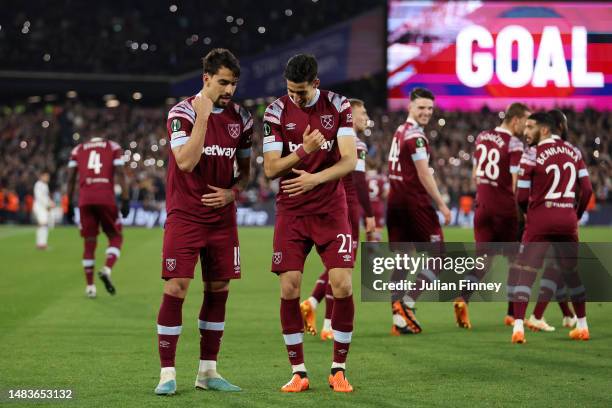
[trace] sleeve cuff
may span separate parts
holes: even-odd
[[[510,166],[510,172],[511,174],[515,174],[519,172],[519,166]]]
[[[68,168],[73,168],[77,167],[77,161],[73,160],[70,160],[68,163]]]
[[[587,170],[585,169],[580,169],[578,173],[578,177],[580,178],[584,177],[588,177],[589,175]]]
[[[355,137],[356,136],[354,131],[352,127],[341,127],[338,129],[337,136],[338,137],[344,137],[351,136]]]
[[[531,181],[529,180],[519,180],[517,184],[517,187],[520,188],[530,188],[531,186]]]
[[[116,159],[113,161],[113,165],[116,166],[122,166],[124,165],[124,161],[121,159]]]
[[[413,161],[422,160],[428,160],[427,153],[423,152],[418,152],[413,154],[412,153],[411,157]]]
[[[187,136],[183,136],[181,137],[177,137],[171,140],[170,144],[172,149],[183,145],[186,144],[189,139],[189,137]]]
[[[272,151],[283,151],[283,143],[281,142],[273,142],[271,143],[267,143],[263,145],[263,153],[266,153]]]
[[[358,159],[357,162],[355,169],[355,171],[365,172],[366,167],[365,162],[366,161],[362,159]]]

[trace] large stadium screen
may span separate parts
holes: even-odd
[[[404,109],[408,101],[410,89],[423,85],[435,92],[437,105],[445,109],[474,110],[487,106],[491,108],[502,108],[512,101],[520,100],[534,106],[545,108],[560,106],[582,109],[589,107],[602,110],[610,109],[612,99],[612,7],[609,3],[567,2],[416,2],[391,0],[389,4],[388,17],[387,79],[389,108],[393,110]]]

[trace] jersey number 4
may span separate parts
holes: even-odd
[[[559,191],[555,191],[559,185],[561,177],[561,170],[557,164],[552,164],[547,166],[545,170],[547,174],[553,171],[553,181],[551,186],[544,199],[552,200],[560,198],[575,198],[574,186],[576,179],[576,170],[573,164],[569,162],[563,163],[563,170],[569,169],[570,173],[570,177],[567,183],[565,190],[563,194]]]
[[[485,145],[479,144],[476,149],[481,151],[476,171],[476,176],[481,177],[485,176],[490,180],[496,180],[499,176],[499,169],[500,153],[498,149],[494,148],[487,151],[487,147]],[[486,164],[483,170],[483,165],[486,159]]]
[[[389,152],[389,159],[388,159],[391,164],[391,171],[401,171],[401,166],[399,162],[400,149],[399,144],[397,138],[394,138]]]
[[[91,151],[88,161],[87,168],[93,170],[95,174],[100,174],[100,173],[102,166],[101,160],[101,156],[98,152],[94,151]]]

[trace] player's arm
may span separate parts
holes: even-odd
[[[516,193],[517,185],[519,177],[519,172],[521,159],[523,154],[523,143],[516,136],[512,136],[509,142],[508,151],[509,154],[510,168],[509,170],[512,178],[512,188],[514,193]]]
[[[532,166],[528,164],[522,164],[518,174],[520,175],[517,182],[517,186],[516,193],[517,203],[520,209],[526,214],[527,210],[532,182],[531,177],[532,170]]]
[[[128,216],[130,208],[129,203],[129,188],[127,179],[127,175],[123,166],[116,164],[115,167],[115,173],[114,177],[115,179],[115,183],[119,185],[121,189],[121,197],[120,195],[121,203],[121,209],[120,207],[121,214],[124,218]]]
[[[202,151],[204,145],[207,129],[207,124],[213,105],[212,101],[202,92],[193,99],[192,104],[196,113],[196,116],[190,136],[184,144],[172,148],[176,163],[180,170],[186,172],[192,172],[201,159]]]
[[[341,134],[337,135],[338,146],[341,156],[340,160],[330,167],[319,172],[311,174],[303,170],[293,169],[292,171],[300,176],[283,181],[281,187],[285,193],[293,196],[301,194],[311,190],[318,185],[330,181],[339,179],[355,169],[357,159],[355,137],[354,132],[351,127],[351,133]]]
[[[588,171],[582,159],[579,166],[578,177],[579,182],[578,195],[578,205],[576,210],[578,219],[581,219],[583,214],[587,207],[591,197],[593,190],[591,182],[589,176]]]
[[[373,212],[369,196],[369,191],[365,174],[365,159],[362,157],[358,157],[357,166],[352,175],[353,176],[353,180],[357,193],[358,200],[365,214],[365,222],[366,232],[373,232],[376,226]],[[361,152],[362,156],[365,152]]]
[[[429,167],[427,159],[416,159],[418,160],[413,160],[416,168],[418,177],[421,183],[438,208],[442,213],[445,219],[445,225],[449,225],[451,214],[446,204],[443,200]]]
[[[318,129],[314,129],[311,133],[309,125],[303,134],[303,143],[297,150],[282,158],[283,143],[280,138],[280,129],[267,122],[264,125],[264,135],[264,149],[264,171],[267,178],[274,179],[285,175],[289,173],[293,167],[310,154],[319,149],[321,145],[325,142],[325,138]],[[269,141],[265,140],[270,137]]]
[[[74,202],[73,200],[76,183],[77,175],[77,170],[76,166],[72,168],[69,163],[69,167],[67,170],[67,191],[66,196],[67,194],[68,204],[67,217],[71,223],[74,218]]]

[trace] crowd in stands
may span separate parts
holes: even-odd
[[[277,0],[264,7],[261,1],[237,0],[221,2],[153,2],[141,0],[117,2],[48,1],[36,0],[26,1],[8,0],[3,3],[2,19],[0,23],[0,70],[71,72],[83,73],[176,75],[199,69],[202,55],[213,47],[224,47],[233,50],[238,56],[253,55],[284,43],[294,41],[385,4],[382,0],[353,0],[349,2],[322,0]]]
[[[0,111],[0,219],[16,222],[29,222],[32,203],[32,188],[41,171],[48,170],[52,176],[51,189],[58,204],[62,204],[66,181],[66,167],[71,149],[91,136],[105,136],[120,143],[124,151],[124,158],[130,182],[130,199],[150,209],[163,209],[165,194],[165,172],[169,151],[166,135],[165,118],[170,106],[150,107],[122,104],[115,108],[104,108],[96,104],[75,100],[69,100],[56,104],[28,104],[5,107]],[[477,112],[436,112],[426,132],[432,146],[431,166],[442,193],[450,205],[470,206],[472,201],[462,199],[474,196],[475,187],[471,179],[473,141],[480,130],[494,128],[501,121],[499,112],[484,110]],[[610,112],[585,111],[581,113],[566,110],[570,125],[569,140],[581,148],[594,186],[596,202],[612,202],[612,169],[610,129],[612,118]],[[369,147],[369,166],[384,172],[387,166],[387,158],[391,136],[397,127],[406,117],[404,112],[387,113],[384,109],[368,106],[372,125],[362,137]],[[245,206],[273,199],[278,187],[277,182],[265,179],[262,167],[261,119],[266,101],[249,106],[255,120],[253,143],[253,179],[247,190],[238,199]]]

